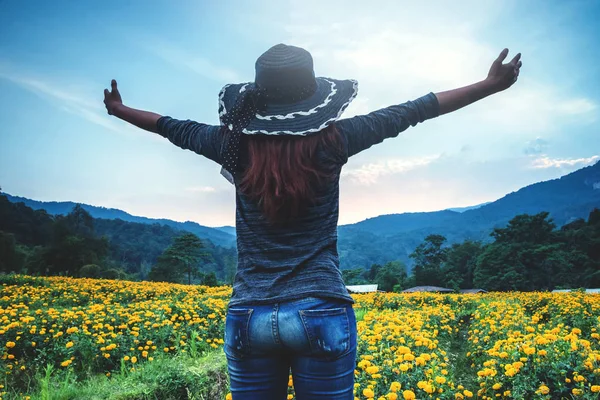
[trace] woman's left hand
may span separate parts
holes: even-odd
[[[109,115],[114,115],[115,109],[123,104],[121,96],[117,87],[117,82],[113,79],[111,82],[111,92],[107,89],[104,90],[104,103],[106,107],[107,111]]]
[[[520,52],[508,63],[504,64],[502,63],[508,54],[509,50],[505,48],[491,66],[486,80],[490,85],[494,92],[499,92],[509,88],[517,81],[522,63],[520,60],[521,56]]]

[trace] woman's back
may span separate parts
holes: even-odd
[[[341,169],[346,160],[340,152],[327,146],[322,145],[317,148],[313,161],[317,168],[327,168],[331,173],[331,177],[320,184],[314,183],[315,196],[311,204],[307,204],[297,217],[274,223],[265,218],[264,211],[255,200],[244,194],[239,188],[239,182],[236,182],[236,223],[238,258],[238,269],[233,286],[233,294],[229,305],[236,305],[248,302],[263,304],[294,299],[305,296],[322,296],[339,298],[353,302],[346,289],[339,268],[339,260],[337,250],[337,228],[339,205],[339,182]]]

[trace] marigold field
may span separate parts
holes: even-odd
[[[513,293],[458,295],[374,293],[355,295],[359,338],[355,391],[356,399],[462,399],[467,398],[498,399],[600,399],[600,295],[577,293]],[[225,310],[232,288],[56,277],[42,278],[12,275],[2,277],[0,293],[0,344],[2,348],[0,391],[2,398],[35,398],[40,391],[39,377],[51,373],[83,382],[97,375],[108,382],[178,357],[193,357],[222,352]],[[294,399],[293,383],[290,378],[288,399]],[[188,388],[188,398],[205,398],[193,396]]]

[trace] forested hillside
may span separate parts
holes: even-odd
[[[513,217],[505,227],[493,229],[489,242],[467,240],[449,246],[445,236],[438,234],[428,235],[409,256],[415,263],[410,274],[405,264],[400,261],[373,264],[368,268],[358,268],[342,270],[347,284],[377,283],[381,290],[398,291],[415,286],[439,286],[457,290],[475,288],[498,291],[514,290],[518,291],[551,290],[559,288],[600,287],[600,209],[594,209],[586,219],[578,219],[558,229],[547,212],[532,215],[524,214]]]
[[[162,224],[149,224],[94,218],[81,207],[76,205],[67,215],[51,215],[43,210],[34,210],[22,203],[12,203],[5,195],[0,195],[0,271],[25,272],[31,274],[65,274],[79,277],[81,267],[88,265],[97,266],[105,276],[129,277],[135,279],[147,279],[151,268],[156,264],[159,257],[184,232]],[[205,251],[208,255],[199,266],[199,272],[205,274],[214,273],[217,279],[230,282],[235,269],[236,259],[236,252],[234,248],[217,246],[205,238],[202,242]]]
[[[411,268],[414,262],[409,256],[419,243],[432,234],[444,235],[448,244],[459,243],[465,240],[491,241],[489,234],[493,229],[504,227],[511,219],[520,214],[536,214],[542,212],[548,212],[554,223],[559,227],[581,218],[585,219],[594,208],[600,208],[600,162],[556,179],[531,185],[509,194],[498,200],[475,209],[468,210],[461,213],[448,210],[435,212],[409,213],[377,216],[358,223],[339,227],[339,251],[343,268],[351,268],[386,262],[390,260],[401,260]]]
[[[35,210],[44,210],[51,215],[65,215],[69,213],[78,205],[88,212],[93,218],[112,220],[118,219],[123,221],[150,224],[166,225],[176,230],[185,231],[196,234],[200,238],[207,239],[216,244],[227,247],[235,247],[235,232],[231,233],[231,227],[215,228],[204,226],[192,221],[180,222],[167,219],[155,219],[138,216],[134,216],[124,211],[118,209],[108,208],[70,202],[45,202],[33,200],[22,197],[9,195],[11,194],[4,194],[12,203],[17,203],[22,202],[27,206]]]
[[[390,261],[401,261],[411,269],[415,263],[410,255],[425,238],[434,234],[444,236],[446,247],[467,240],[488,243],[493,240],[489,235],[494,229],[505,227],[511,219],[520,214],[534,215],[543,212],[548,212],[554,223],[559,227],[581,218],[585,219],[593,209],[600,207],[600,162],[557,179],[534,184],[507,195],[496,201],[460,212],[448,210],[433,212],[409,213],[377,216],[358,223],[339,226],[338,248],[342,269],[367,268],[374,264],[384,264]],[[216,255],[214,269],[218,272],[217,266],[224,266],[235,252],[235,228],[229,227],[209,228],[193,222],[182,223],[168,220],[156,220],[132,216],[120,210],[81,205],[94,219],[96,233],[110,240],[109,258],[125,265],[127,270],[143,273],[176,236],[186,232],[195,233]],[[6,195],[12,203],[22,201],[37,211],[27,218],[58,218],[72,211],[76,204],[69,202],[42,202]],[[46,228],[41,227],[28,234],[47,237]],[[16,208],[22,211],[23,205]]]

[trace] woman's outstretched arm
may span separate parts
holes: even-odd
[[[158,119],[162,117],[161,115],[151,112],[136,109],[126,106],[122,103],[122,99],[117,87],[117,82],[113,79],[111,82],[111,90],[105,89],[104,92],[104,102],[109,115],[113,115],[140,128],[151,132],[158,133],[158,129],[157,125]]]
[[[439,103],[440,115],[455,111],[492,94],[505,90],[514,84],[517,80],[522,63],[520,60],[521,54],[519,53],[507,64],[502,63],[508,54],[508,49],[504,49],[500,54],[498,58],[493,62],[486,79],[468,86],[435,94]]]
[[[142,129],[161,135],[180,148],[187,149],[204,156],[220,164],[222,163],[221,156],[221,149],[224,137],[219,126],[209,125],[190,120],[180,120],[154,113],[125,106],[117,87],[117,82],[113,79],[111,83],[111,90],[104,89],[104,101],[108,114],[115,116]]]

